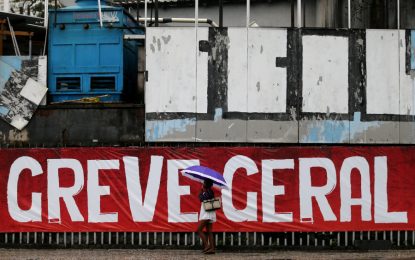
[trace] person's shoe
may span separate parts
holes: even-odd
[[[211,249],[209,249],[209,250],[204,252],[204,254],[215,254],[215,250]]]

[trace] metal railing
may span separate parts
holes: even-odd
[[[223,248],[235,247],[242,250],[245,248],[270,248],[281,249],[285,248],[318,249],[348,249],[359,248],[359,242],[380,242],[384,249],[393,248],[415,248],[415,231],[355,231],[353,232],[279,232],[273,233],[251,232],[218,232],[214,233],[216,247]],[[0,247],[33,247],[44,248],[48,247],[71,248],[83,247],[98,248],[106,247],[117,248],[164,248],[168,247],[173,248],[201,248],[201,242],[196,233],[192,232],[63,232],[59,233],[45,232],[22,232],[18,233],[0,233]]]

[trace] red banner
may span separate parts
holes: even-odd
[[[202,184],[181,175],[178,170],[194,165],[204,165],[222,173],[229,184],[229,189],[215,190],[215,195],[222,198],[222,209],[217,211],[217,221],[213,226],[215,231],[263,231],[267,232],[290,231],[404,230],[415,230],[415,147],[392,147],[371,146],[367,147],[285,147],[279,148],[227,147],[205,148],[82,148],[48,149],[0,149],[0,156],[0,232],[45,231],[195,231],[201,206],[197,196]]]

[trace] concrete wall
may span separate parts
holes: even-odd
[[[76,146],[108,146],[119,145],[123,146],[140,145],[144,143],[144,107],[140,105],[104,104],[65,104],[61,105],[49,105],[45,107],[41,106],[37,110],[27,126],[21,131],[14,128],[0,119],[0,147],[53,147]]]
[[[410,70],[411,60],[411,30],[348,30],[245,28],[165,28],[148,28],[147,33],[146,59],[149,78],[146,84],[146,126],[145,133],[146,141],[237,142],[304,143],[415,143],[414,105],[415,101],[415,82]]]

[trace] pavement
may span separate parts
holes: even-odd
[[[398,250],[376,251],[361,252],[357,251],[337,251],[333,250],[315,251],[293,251],[273,250],[252,252],[248,251],[219,251],[214,255],[204,255],[198,250],[182,250],[160,249],[0,249],[0,259],[23,259],[27,260],[46,259],[74,259],[78,260],[83,259],[119,259],[123,260],[132,259],[176,259],[180,260],[193,259],[273,259],[354,259],[415,259],[415,250]]]

